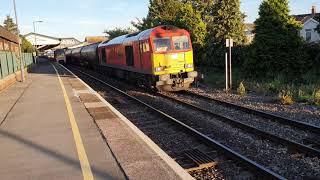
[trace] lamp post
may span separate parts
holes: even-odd
[[[34,40],[35,44],[34,42],[35,54],[35,64],[37,61],[37,45],[36,32],[35,23],[41,23],[44,21],[33,21],[34,36]]]
[[[25,81],[24,74],[24,64],[22,58],[21,46],[21,42],[19,32],[18,20],[17,16],[16,5],[15,0],[13,0],[14,10],[16,23],[17,29],[18,45],[19,53],[18,57],[19,56],[18,58],[20,59],[20,64],[21,78],[21,82],[24,82]]]

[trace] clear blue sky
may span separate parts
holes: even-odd
[[[37,24],[37,32],[51,36],[64,37],[75,37],[83,42],[85,36],[96,35],[103,35],[103,30],[107,28],[120,27],[125,27],[130,25],[130,21],[135,20],[136,17],[141,18],[146,16],[148,9],[148,4],[149,0],[68,0],[64,1],[60,0],[16,0],[19,21],[21,32],[24,34],[33,31],[32,24],[33,20],[43,20],[44,22],[40,24]],[[309,13],[312,5],[317,5],[320,13],[320,4],[319,0],[290,0],[290,4],[291,14]],[[262,0],[241,0],[241,10],[248,16],[245,22],[252,22],[258,17],[258,7]],[[1,25],[6,15],[10,14],[13,18],[14,14],[12,0],[0,0],[0,23]]]

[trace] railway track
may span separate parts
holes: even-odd
[[[248,113],[260,116],[271,120],[282,124],[292,126],[303,130],[307,130],[315,133],[320,134],[320,127],[308,123],[302,122],[292,119],[277,115],[262,111],[235,104],[230,102],[223,101],[215,98],[204,95],[203,95],[189,91],[184,91],[183,93],[187,95],[206,100],[215,102],[216,103],[223,105],[223,106],[232,108]]]
[[[196,105],[200,102],[187,102],[183,94],[184,99],[180,96],[172,96],[172,93],[158,93],[160,96],[181,104],[188,107],[193,109],[207,114],[211,116],[219,119],[230,124],[235,127],[239,128],[250,133],[260,136],[262,138],[270,140],[275,143],[279,143],[290,148],[294,153],[298,152],[306,155],[312,157],[320,157],[320,143],[319,138],[320,130],[319,127],[304,123],[302,123],[306,129],[312,132],[308,134],[297,140],[292,140],[286,136],[286,138],[280,137],[272,133],[261,130],[261,129],[251,125],[253,123],[247,120],[246,123],[242,122],[236,117],[229,117],[213,111],[214,108],[206,108]],[[251,113],[260,116],[264,118],[268,117],[273,121],[280,118],[283,123],[285,118],[278,116],[274,116],[270,114],[255,110],[229,103],[204,96],[188,92],[185,93],[188,95],[195,96],[203,99],[220,103],[225,106],[242,110],[240,111]],[[303,127],[298,126],[301,122],[296,121],[288,119],[289,123],[286,123],[286,125],[291,125],[300,129]],[[255,118],[253,117],[247,117],[250,118]],[[296,122],[298,124],[293,124]],[[319,131],[316,131],[317,128]],[[228,110],[225,111],[228,112]]]
[[[213,175],[222,173],[222,178],[226,178],[223,172],[228,172],[224,168],[218,169],[222,167],[228,167],[229,171],[233,173],[238,172],[233,178],[244,179],[285,179],[285,178],[260,164],[244,156],[232,149],[224,145],[209,135],[202,133],[196,128],[186,124],[182,120],[175,118],[137,98],[100,79],[80,70],[72,68],[71,70],[89,84],[94,86],[97,91],[103,92],[102,95],[121,112],[127,116],[132,122],[152,139],[193,176],[198,179],[209,179],[220,178]]]

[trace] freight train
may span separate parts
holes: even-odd
[[[140,86],[148,88],[156,89],[160,91],[178,91],[188,89],[197,76],[197,72],[194,71],[193,52],[190,36],[186,30],[171,26],[159,26],[137,33],[120,36],[108,41],[103,42],[66,50],[65,55],[67,64],[77,65],[86,67],[110,76],[115,76],[136,83]]]

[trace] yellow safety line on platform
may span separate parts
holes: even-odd
[[[51,64],[56,72],[58,78],[61,86],[65,102],[66,105],[69,118],[72,129],[73,135],[75,142],[81,167],[83,175],[84,180],[92,180],[94,179],[93,176],[91,169],[85,150],[81,137],[78,126],[76,122],[75,117],[73,112],[72,107],[67,94],[66,91],[65,87],[58,72],[56,68],[53,64]]]

